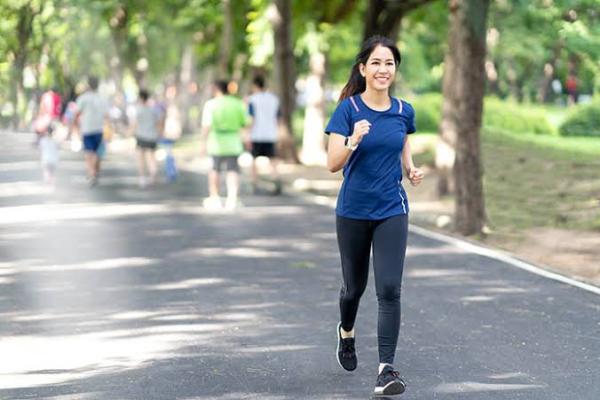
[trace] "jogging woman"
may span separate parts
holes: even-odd
[[[374,392],[379,395],[391,395],[403,393],[406,385],[393,366],[400,325],[400,293],[408,230],[408,199],[402,185],[402,166],[411,184],[417,185],[423,180],[423,172],[414,165],[407,135],[415,132],[415,112],[409,103],[390,96],[390,88],[401,60],[400,52],[391,39],[375,36],[366,41],[357,57],[348,82],[342,91],[339,103],[324,131],[330,135],[328,149],[328,169],[334,173],[343,168],[344,180],[339,193],[336,210],[336,227],[341,260],[343,283],[340,295],[341,320],[337,327],[338,344],[337,359],[342,368],[351,372],[357,366],[354,326],[360,299],[367,285],[371,247],[373,248],[373,260],[378,309],[378,331],[379,371]]]

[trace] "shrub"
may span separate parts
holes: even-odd
[[[414,106],[416,118],[415,125],[416,123],[417,132],[437,132],[441,115],[441,109],[442,99],[441,94],[433,93],[418,96],[413,100],[409,102]]]
[[[526,105],[514,103],[493,98],[486,98],[483,119],[483,128],[493,128],[521,133],[550,134],[555,134],[556,131],[547,118],[545,110]],[[441,116],[442,95],[437,93],[430,93],[418,97],[411,101],[416,111],[416,120],[417,130],[421,132],[437,132]]]
[[[596,102],[594,103],[582,106],[577,106],[567,117],[561,125],[559,129],[560,134],[564,136],[596,136],[600,137],[600,102]]]
[[[483,121],[484,128],[495,128],[520,133],[551,134],[555,134],[556,130],[549,122],[544,111],[528,105],[514,103],[493,98],[486,98],[485,103]]]

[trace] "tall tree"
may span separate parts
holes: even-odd
[[[400,1],[378,0],[369,0],[369,2],[365,16],[365,21],[363,37],[363,41],[374,35],[379,35],[388,37],[394,40],[397,39],[403,17],[409,12],[426,4],[433,0],[408,0]]]
[[[293,54],[293,41],[291,29],[291,4],[290,0],[274,0],[269,11],[269,17],[274,29],[275,65],[276,86],[278,91],[281,107],[281,116],[283,123],[283,131],[282,156],[287,159],[299,162],[293,135],[292,122],[292,113],[295,106],[295,82],[296,78]]]
[[[12,60],[10,86],[10,100],[13,112],[12,117],[11,124],[14,129],[20,126],[20,118],[24,101],[24,86],[23,77],[25,68],[27,64],[29,48],[29,43],[32,37],[34,20],[41,13],[43,5],[32,1],[23,2],[17,7],[14,5],[2,5],[3,18],[11,18],[14,22],[16,16],[16,23],[14,37],[9,46],[9,50]]]
[[[485,221],[485,211],[482,180],[482,169],[480,155],[480,133],[482,117],[485,82],[486,28],[489,0],[451,0],[449,4],[450,14],[450,25],[448,54],[451,61],[449,65],[453,70],[450,75],[456,84],[445,86],[444,97],[451,99],[448,112],[456,131],[456,161],[454,170],[456,187],[455,222],[457,230],[464,235],[481,234]]]
[[[454,113],[455,113],[454,94],[456,91],[456,86],[458,82],[456,78],[457,69],[454,64],[454,57],[452,53],[456,48],[456,35],[450,35],[448,38],[448,48],[444,60],[444,70],[442,84],[443,97],[440,123],[438,131],[439,137],[436,145],[435,160],[436,170],[438,171],[437,192],[439,197],[454,193],[455,187],[453,176],[456,154],[457,130]]]
[[[232,5],[230,0],[223,0],[222,3],[224,17],[221,38],[221,42],[218,67],[219,79],[225,79],[229,78],[229,68],[233,50],[234,28],[233,14]]]

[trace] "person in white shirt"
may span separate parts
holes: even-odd
[[[98,79],[92,75],[88,80],[89,90],[77,98],[76,103],[76,112],[75,121],[79,120],[79,130],[82,136],[84,151],[90,186],[96,185],[99,176],[100,168],[100,163],[99,150],[102,150],[102,142],[104,123],[108,118],[109,104],[108,100],[101,96],[98,92]]]
[[[249,113],[252,119],[250,139],[251,141],[251,150],[253,158],[252,171],[252,181],[254,190],[256,191],[258,174],[256,162],[257,157],[263,156],[269,158],[269,166],[272,180],[275,184],[275,193],[280,195],[281,189],[281,183],[279,179],[278,166],[278,161],[276,153],[276,147],[278,136],[278,125],[280,114],[280,105],[278,97],[265,89],[265,83],[262,77],[258,76],[254,78],[252,87],[253,93],[249,98]]]
[[[149,91],[142,89],[139,93],[139,102],[136,106],[135,111],[135,117],[131,128],[135,134],[138,153],[138,160],[139,182],[140,187],[145,187],[148,183],[155,184],[157,176],[157,164],[155,154],[156,147],[161,135],[160,131],[161,117],[155,107],[152,106],[149,101]],[[149,183],[146,178],[146,170],[148,173]]]

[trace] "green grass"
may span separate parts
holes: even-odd
[[[482,154],[484,173],[484,190],[486,205],[490,226],[496,233],[514,235],[525,229],[540,227],[554,227],[570,229],[600,230],[600,139],[586,137],[563,137],[546,135],[520,134],[495,130],[486,130],[482,136]],[[416,164],[434,166],[434,151],[437,135],[430,133],[413,135],[411,143],[422,146],[426,151],[413,154]]]
[[[573,160],[594,162],[595,161],[600,161],[600,139],[592,137],[559,137],[547,135],[537,135],[513,133],[494,129],[489,129],[484,131],[484,141],[489,137],[494,137],[499,140],[502,138],[510,138],[511,142],[533,147],[538,150],[544,151],[553,156],[563,158],[569,158]]]
[[[533,135],[518,135],[494,131],[483,134],[484,186],[488,216],[493,229],[507,232],[536,227],[555,227],[571,229],[600,229],[600,161],[597,156],[600,152],[600,141],[588,138],[567,138]]]

